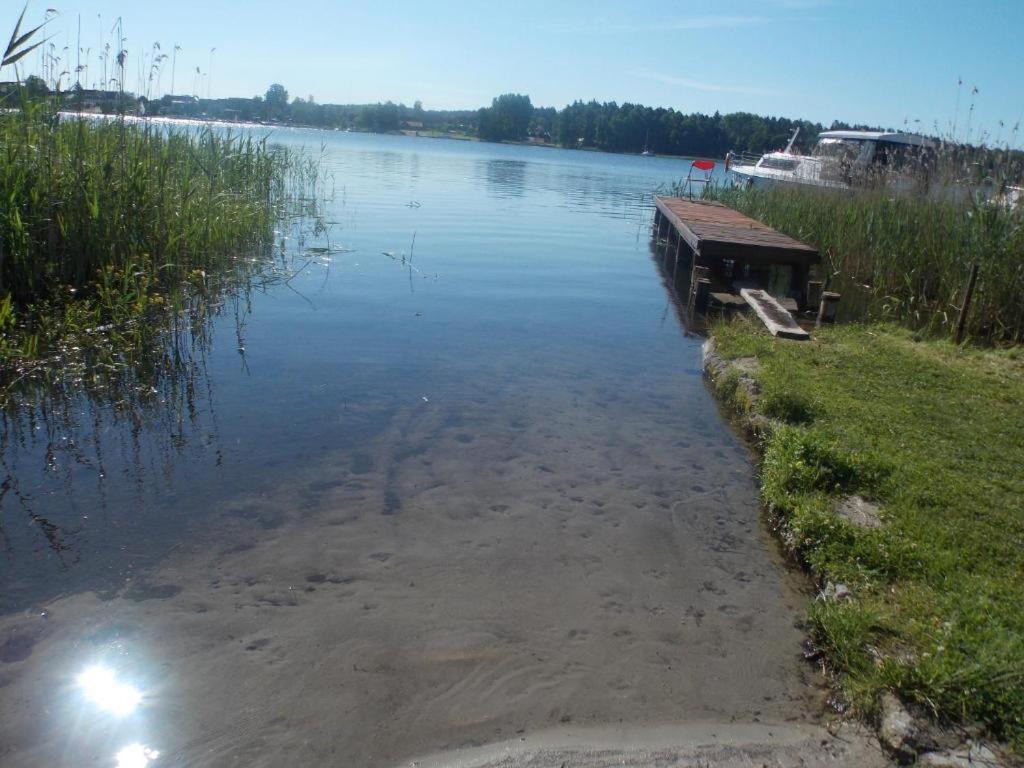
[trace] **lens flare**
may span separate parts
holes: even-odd
[[[142,693],[135,687],[127,684],[118,682],[112,670],[108,668],[99,666],[93,666],[88,668],[79,675],[77,681],[86,699],[103,709],[115,715],[128,715],[141,703]]]
[[[116,768],[146,768],[150,763],[158,758],[160,753],[141,744],[137,743],[133,743],[120,750],[115,757],[117,761]]]

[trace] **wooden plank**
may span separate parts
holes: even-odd
[[[700,240],[699,252],[705,261],[713,259],[740,261],[755,264],[774,264],[794,266],[810,266],[819,262],[818,256],[799,252],[789,248],[778,248],[762,244],[751,244],[735,242],[721,242]]]
[[[791,315],[772,297],[763,290],[745,288],[741,290],[741,297],[750,305],[772,334],[779,337],[802,340],[810,339],[808,332],[798,326]]]
[[[746,302],[739,296],[733,293],[721,292],[712,292],[710,295],[712,301],[722,306],[731,307],[747,307]]]

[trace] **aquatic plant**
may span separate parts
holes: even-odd
[[[967,333],[981,340],[1024,341],[1024,209],[972,199],[960,202],[921,196],[897,195],[883,189],[839,193],[806,188],[744,189],[723,187],[709,189],[706,195],[818,248],[833,288],[843,293],[845,304],[855,306],[859,317],[895,319],[911,327],[937,333],[953,331],[972,264],[979,265],[979,277],[968,317]]]
[[[119,118],[109,120],[59,115],[52,105],[23,94],[20,109],[0,114],[0,341],[1,369],[18,359],[35,357],[71,328],[84,329],[122,323],[156,308],[179,303],[181,288],[206,282],[210,274],[231,270],[269,251],[277,224],[298,205],[308,210],[319,177],[315,160],[269,144],[267,140],[205,128],[160,126]]]

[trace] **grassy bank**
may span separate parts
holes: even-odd
[[[743,190],[725,188],[708,190],[710,195],[745,213],[818,248],[834,288],[844,293],[844,304],[857,303],[865,317],[896,320],[908,326],[942,334],[954,329],[972,262],[980,266],[980,274],[967,326],[969,334],[976,338],[1021,341],[1024,337],[1024,210],[995,205],[956,204],[917,197],[896,197],[884,191],[838,194],[808,189]]]
[[[952,723],[982,723],[991,735],[1009,740],[1018,752],[1024,752],[1024,417],[1024,355],[1017,349],[1000,351],[957,348],[947,341],[927,341],[893,325],[841,326],[824,330],[810,343],[781,342],[743,319],[718,324],[713,330],[720,354],[727,358],[757,358],[760,394],[751,401],[733,375],[720,378],[715,387],[736,407],[773,420],[762,441],[762,500],[797,555],[821,582],[848,585],[850,599],[815,601],[810,612],[814,640],[837,671],[849,702],[864,715],[874,716],[881,692],[891,691]],[[881,526],[864,528],[835,513],[837,500],[855,493],[880,505]]]
[[[28,103],[19,111],[0,113],[0,353],[5,367],[44,355],[70,333],[142,319],[152,309],[182,304],[189,287],[196,288],[250,260],[271,244],[287,197],[316,173],[299,159],[256,139],[207,130],[160,127],[120,120],[61,119],[46,105]]]

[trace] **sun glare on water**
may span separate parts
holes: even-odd
[[[124,683],[118,682],[112,670],[108,668],[99,666],[93,666],[88,668],[78,676],[77,681],[86,699],[103,709],[113,714],[121,716],[129,714],[134,711],[142,700],[142,692],[134,686]]]
[[[115,768],[146,768],[150,763],[158,758],[160,753],[138,743],[134,743],[125,747],[117,753],[116,758],[117,762]]]

